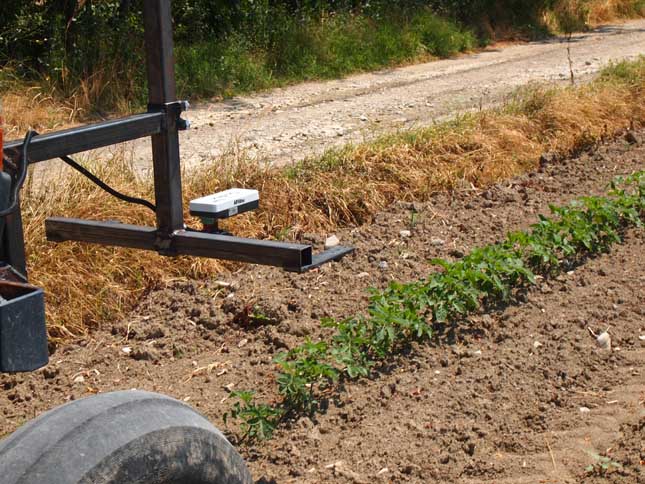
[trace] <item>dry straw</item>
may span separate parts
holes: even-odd
[[[623,18],[630,18],[645,15],[645,3],[641,1],[629,0],[590,0],[587,5],[588,13],[588,19],[589,24],[594,25],[611,22]]]

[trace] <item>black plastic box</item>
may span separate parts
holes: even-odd
[[[44,294],[42,289],[25,283],[6,281],[0,281],[0,346],[0,372],[21,372],[32,371],[45,366],[48,362],[48,349],[45,316]]]

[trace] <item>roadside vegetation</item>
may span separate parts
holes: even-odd
[[[484,45],[500,38],[533,38],[555,32],[582,30],[597,23],[645,14],[645,0],[305,0],[251,1],[227,2],[220,0],[173,0],[179,97],[196,99],[227,96],[313,79],[335,78],[356,72],[450,56]],[[77,0],[29,2],[4,0],[0,16],[0,91],[13,135],[17,138],[30,126],[40,130],[110,112],[126,112],[143,108],[146,103],[141,4],[140,0]]]
[[[408,347],[413,342],[425,343],[438,335],[445,336],[466,323],[468,316],[499,305],[513,303],[516,295],[537,283],[538,278],[548,278],[573,269],[587,258],[609,250],[612,245],[621,242],[623,233],[627,228],[642,227],[645,220],[645,170],[622,179],[616,179],[606,197],[586,197],[562,207],[551,206],[552,217],[542,216],[528,231],[509,233],[503,242],[476,249],[455,263],[438,258],[430,263],[441,268],[420,281],[404,284],[393,282],[383,291],[372,290],[367,314],[359,314],[340,321],[330,319],[322,321],[322,325],[333,329],[332,336],[326,340],[306,342],[278,355],[274,360],[277,367],[276,384],[280,399],[276,404],[258,404],[253,401],[254,391],[231,392],[236,401],[224,418],[239,421],[242,440],[265,439],[270,437],[279,423],[317,412],[342,388],[343,382],[369,376],[387,359]]]
[[[554,164],[561,157],[573,155],[645,123],[645,58],[634,62],[624,62],[608,68],[592,83],[576,88],[555,89],[536,86],[520,90],[503,108],[471,114],[429,128],[413,130],[325,154],[289,167],[260,166],[241,154],[231,154],[208,167],[184,176],[184,200],[236,186],[257,188],[263,194],[260,210],[232,219],[225,228],[241,236],[298,238],[305,232],[324,233],[340,227],[370,223],[372,216],[395,200],[425,200],[434,192],[474,186],[480,188],[539,167],[540,157],[545,153]],[[56,215],[154,225],[154,215],[144,208],[121,203],[74,173],[67,173],[36,189],[27,185],[23,191],[23,212],[31,282],[46,288],[49,331],[54,338],[67,338],[84,334],[88,329],[114,321],[134,306],[146,292],[172,278],[204,278],[223,268],[222,263],[205,259],[163,258],[153,253],[72,243],[52,244],[45,241],[44,218]],[[151,182],[139,179],[124,153],[117,153],[109,163],[85,163],[120,191],[150,199],[154,197]],[[186,214],[189,225],[197,224]]]

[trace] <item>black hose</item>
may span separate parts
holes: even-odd
[[[108,185],[68,156],[62,156],[60,159],[86,177],[106,192],[123,201],[144,206],[156,213],[156,206],[148,200],[143,199],[126,195],[116,190]]]
[[[111,187],[67,155],[59,158],[87,178],[102,189],[113,196],[123,201],[144,206],[156,213],[156,206],[148,200],[129,196],[122,193]],[[26,177],[28,164],[28,147],[31,142],[32,138],[39,134],[31,129],[26,135],[23,143],[22,158],[18,179],[14,185],[13,192],[12,203],[7,209],[0,211],[0,217],[4,217],[10,214],[18,208],[18,194],[24,183]]]

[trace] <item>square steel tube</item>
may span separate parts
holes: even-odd
[[[103,222],[61,217],[52,217],[45,220],[46,237],[50,241],[55,242],[74,241],[147,250],[156,250],[157,229],[150,227],[145,227],[114,222]]]
[[[311,246],[299,244],[249,239],[238,237],[181,230],[175,232],[167,242],[169,246],[161,248],[157,229],[150,227],[143,227],[118,223],[91,221],[79,219],[56,217],[45,220],[47,239],[54,242],[75,241],[150,250],[156,250],[168,255],[186,255],[252,263],[279,267],[293,271],[298,271],[314,262]]]
[[[173,32],[170,0],[144,0],[143,4],[147,78],[148,82],[148,103],[152,106],[176,102],[176,87],[174,67],[173,40]],[[177,120],[170,117],[161,132],[152,137],[153,170],[155,191],[157,226],[161,233],[167,236],[184,227],[182,200],[181,168]]]
[[[291,270],[297,270],[312,263],[313,256],[311,246],[299,244],[242,238],[233,236],[187,231],[179,231],[172,237],[172,248],[179,254],[238,261],[279,267]]]
[[[109,121],[87,125],[36,136],[32,140],[28,149],[28,155],[30,163],[38,162],[112,145],[123,142],[158,134],[162,131],[166,116],[165,112],[149,112]],[[14,159],[22,154],[23,140],[17,140],[4,144],[4,155]]]

